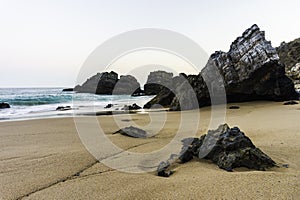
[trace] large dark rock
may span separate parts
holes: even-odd
[[[145,95],[155,95],[165,88],[169,88],[172,84],[172,81],[173,73],[171,73],[163,71],[153,71],[155,72],[150,72],[150,74],[148,76],[146,84],[144,85],[144,89]]]
[[[218,165],[218,167],[227,171],[232,171],[233,168],[240,167],[245,167],[250,169],[261,170],[265,170],[268,168],[274,167],[276,164],[271,158],[254,145],[250,139],[237,127],[231,128],[226,124],[220,126],[215,130],[209,130],[207,134],[203,135],[199,138],[187,138],[182,140],[183,146],[180,154],[175,162],[179,162],[183,163],[187,162],[191,160],[195,157],[202,159],[206,159],[210,160]],[[170,158],[167,162],[161,162],[158,167],[157,171],[158,175],[165,176],[169,176],[172,166],[172,162],[169,161],[174,158]],[[175,157],[172,154],[171,157]]]
[[[107,94],[111,95],[113,92],[115,86],[118,80],[118,74],[112,71],[110,73],[106,72],[103,72],[100,79],[99,79],[96,91],[96,94]]]
[[[143,108],[147,108],[148,109],[152,107],[155,107],[156,104],[163,106],[167,106],[171,104],[175,96],[175,94],[176,88],[186,81],[187,75],[183,74],[185,73],[181,73],[177,76],[173,77],[169,83],[169,87],[162,87],[157,95],[151,100],[147,103],[145,104]],[[190,76],[192,76],[191,74]]]
[[[74,91],[85,93],[94,93],[95,95],[99,81],[104,78],[103,75],[103,73],[97,73],[97,74],[86,80],[81,86],[79,85],[77,85],[74,89]]]
[[[113,94],[122,95],[124,94],[127,95],[129,94],[132,95],[140,94],[142,91],[138,82],[136,78],[130,75],[121,75],[120,78],[115,86],[114,91],[113,89]]]
[[[295,91],[293,82],[285,75],[285,70],[283,65],[279,63],[279,57],[274,47],[272,47],[270,42],[266,40],[264,32],[260,30],[257,25],[254,25],[247,30],[231,44],[230,49],[227,53],[219,51],[211,55],[206,65],[198,75],[189,75],[181,85],[176,88],[176,96],[169,105],[161,105],[170,107],[174,110],[179,110],[194,109],[198,107],[206,106],[211,104],[211,95],[217,96],[222,93],[218,92],[224,86],[226,92],[227,102],[237,102],[257,100],[271,100],[280,101],[294,99],[298,99],[298,93]],[[154,103],[158,102],[162,98],[166,98],[167,92],[158,94]],[[216,74],[220,74],[221,80],[217,78]],[[192,89],[188,89],[187,85],[191,85]],[[191,97],[196,94],[196,99]],[[208,91],[213,91],[212,95]],[[147,107],[151,107],[151,103]]]
[[[65,92],[69,92],[74,91],[74,88],[65,88],[61,91]]]
[[[7,103],[2,102],[1,104],[0,102],[0,109],[10,108],[10,105]]]
[[[134,77],[130,75],[121,76],[119,80],[118,78],[118,74],[112,71],[110,72],[106,72],[98,73],[90,78],[84,83],[83,82],[82,86],[79,85],[74,88],[74,91],[86,93],[102,94],[109,95],[113,94],[120,95],[134,95],[142,93],[142,90],[140,89],[140,85]]]

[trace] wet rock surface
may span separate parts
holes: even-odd
[[[270,42],[266,40],[264,32],[260,30],[257,25],[253,25],[232,43],[228,52],[218,51],[211,55],[206,65],[198,75],[190,75],[186,77],[186,81],[182,81],[180,85],[176,88],[176,95],[168,106],[173,110],[182,110],[195,109],[199,107],[206,106],[211,104],[211,95],[217,98],[220,93],[220,89],[224,88],[226,92],[227,102],[240,102],[256,100],[270,100],[281,101],[294,99],[298,99],[298,94],[294,88],[294,83],[285,74],[285,70],[284,65],[280,64],[278,55],[274,47],[272,47]],[[156,101],[150,101],[149,104],[158,102],[167,95],[171,95],[166,92],[157,94]],[[196,102],[191,102],[192,95],[196,95]],[[191,85],[192,89],[188,89],[187,84]]]
[[[131,126],[127,127],[126,127],[119,130],[112,134],[116,134],[119,133],[126,136],[137,138],[146,138],[147,136],[147,132],[141,129]]]
[[[250,139],[237,127],[231,128],[226,124],[220,126],[215,130],[209,130],[207,134],[203,135],[199,138],[187,138],[182,140],[183,146],[180,154],[175,162],[185,163],[191,160],[195,157],[202,159],[207,159],[218,165],[218,167],[227,171],[231,171],[237,167],[246,167],[250,169],[261,170],[265,170],[268,168],[274,167],[276,164],[271,158],[254,145]],[[157,174],[160,176],[165,176],[170,175],[172,164],[171,159],[174,164],[174,156],[173,154],[167,162],[161,162],[157,169]]]
[[[3,109],[10,108],[10,105],[7,103],[3,102],[1,103],[0,104],[0,109]]]

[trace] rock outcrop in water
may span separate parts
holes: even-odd
[[[10,105],[7,103],[1,102],[0,105],[0,109],[10,108]]]
[[[295,90],[293,82],[285,75],[285,70],[283,65],[279,63],[279,57],[274,47],[272,47],[270,42],[266,40],[264,32],[260,30],[257,25],[254,25],[247,30],[231,44],[230,49],[227,53],[220,51],[216,52],[210,56],[207,64],[199,74],[187,76],[186,81],[182,81],[180,85],[174,90],[177,96],[173,98],[170,104],[160,104],[163,106],[167,106],[174,110],[194,109],[195,108],[210,105],[211,101],[209,91],[215,91],[214,95],[218,95],[218,88],[221,88],[223,82],[226,92],[227,102],[237,102],[257,100],[271,100],[280,101],[293,99],[297,99],[298,95]],[[148,107],[161,101],[162,98],[166,99],[166,96],[176,96],[167,92],[160,93],[152,100],[147,104]],[[191,94],[196,95],[197,103],[191,101]],[[192,87],[193,91],[185,89],[184,84],[188,84]],[[219,73],[223,80],[216,79],[215,73]],[[205,82],[203,77],[208,77]]]
[[[144,86],[144,91],[146,95],[155,95],[157,94],[165,88],[167,88],[171,87],[172,83],[172,81],[173,73],[171,73],[163,71],[153,71],[155,72],[150,72],[150,74],[148,76],[146,84]]]
[[[227,171],[231,171],[237,167],[246,167],[250,169],[261,170],[265,170],[268,168],[274,167],[276,163],[267,155],[254,145],[250,139],[242,132],[237,127],[231,128],[226,124],[220,126],[215,130],[209,130],[207,134],[203,135],[199,138],[187,138],[182,141],[183,145],[182,150],[179,156],[177,158],[179,159],[175,159],[173,154],[168,161],[160,163],[157,169],[158,175],[167,177],[172,174],[172,164],[175,162],[185,163],[191,160],[195,157],[202,159],[206,159],[210,160],[218,165],[218,167]]]
[[[120,95],[133,95],[137,94],[141,92],[140,85],[134,77],[130,75],[126,75],[122,76],[118,80],[118,74],[112,71],[108,72],[98,73],[90,78],[84,83],[80,87],[79,85],[74,88],[74,91],[88,93],[100,94],[109,95],[113,94]]]

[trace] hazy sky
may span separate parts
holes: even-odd
[[[73,86],[80,68],[87,57],[97,46],[111,37],[123,32],[141,28],[158,28],[167,29],[181,33],[196,41],[209,55],[216,50],[228,51],[231,42],[247,28],[256,22],[266,33],[266,38],[272,41],[273,46],[277,46],[283,41],[289,41],[300,37],[300,5],[299,0],[290,1],[254,0],[249,1],[243,0],[221,0],[217,1],[209,0],[205,1],[197,0],[105,0],[18,0],[0,0],[0,87],[61,86]]]

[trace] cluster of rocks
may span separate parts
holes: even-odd
[[[169,90],[162,90],[156,97],[146,104],[147,107],[157,104],[169,107],[173,110],[179,110],[194,109],[198,107],[206,106],[211,104],[211,96],[217,97],[221,94],[220,89],[224,88],[226,93],[227,102],[237,102],[257,100],[270,100],[281,101],[293,99],[298,99],[298,94],[294,88],[294,83],[285,74],[285,68],[280,62],[276,49],[272,47],[270,42],[266,40],[264,32],[260,30],[257,25],[253,25],[232,43],[228,52],[218,51],[211,55],[206,65],[198,75],[190,75],[185,78],[179,78],[177,85]],[[187,85],[191,86],[190,90]]]
[[[245,167],[250,169],[261,170],[265,170],[268,168],[274,167],[276,164],[271,158],[254,145],[250,139],[237,127],[230,128],[227,124],[224,124],[219,126],[216,130],[209,130],[207,134],[203,135],[199,138],[187,138],[182,140],[183,146],[180,155],[171,155],[168,161],[164,161],[160,163],[157,169],[157,175],[167,177],[173,173],[172,168],[173,163],[183,163],[187,162],[191,160],[195,157],[201,159],[207,159],[218,165],[218,167],[227,171],[231,171],[235,168],[240,167]]]
[[[121,110],[126,110],[124,111],[131,110],[138,110],[142,108],[143,107],[141,107],[135,103],[131,104],[133,105],[124,105],[122,109],[121,107]]]
[[[271,42],[266,40],[264,31],[261,31],[258,26],[254,24],[232,43],[228,52],[218,51],[211,55],[206,65],[198,75],[187,75],[182,73],[174,77],[172,73],[161,71],[150,72],[143,91],[136,78],[130,75],[122,76],[118,79],[118,74],[112,71],[108,72],[99,73],[89,79],[84,83],[75,87],[73,91],[80,92],[85,92],[99,94],[123,94],[136,96],[145,95],[156,95],[153,99],[144,105],[144,108],[152,108],[158,105],[171,108],[171,110],[186,110],[211,105],[211,97],[216,97],[213,99],[224,99],[228,102],[240,102],[256,100],[268,100],[281,101],[299,99],[299,94],[295,91],[294,82],[290,79],[299,80],[300,58],[298,55],[300,51],[300,38],[290,43],[284,43],[276,49],[272,47]],[[287,76],[285,73],[285,68],[287,71]]]

